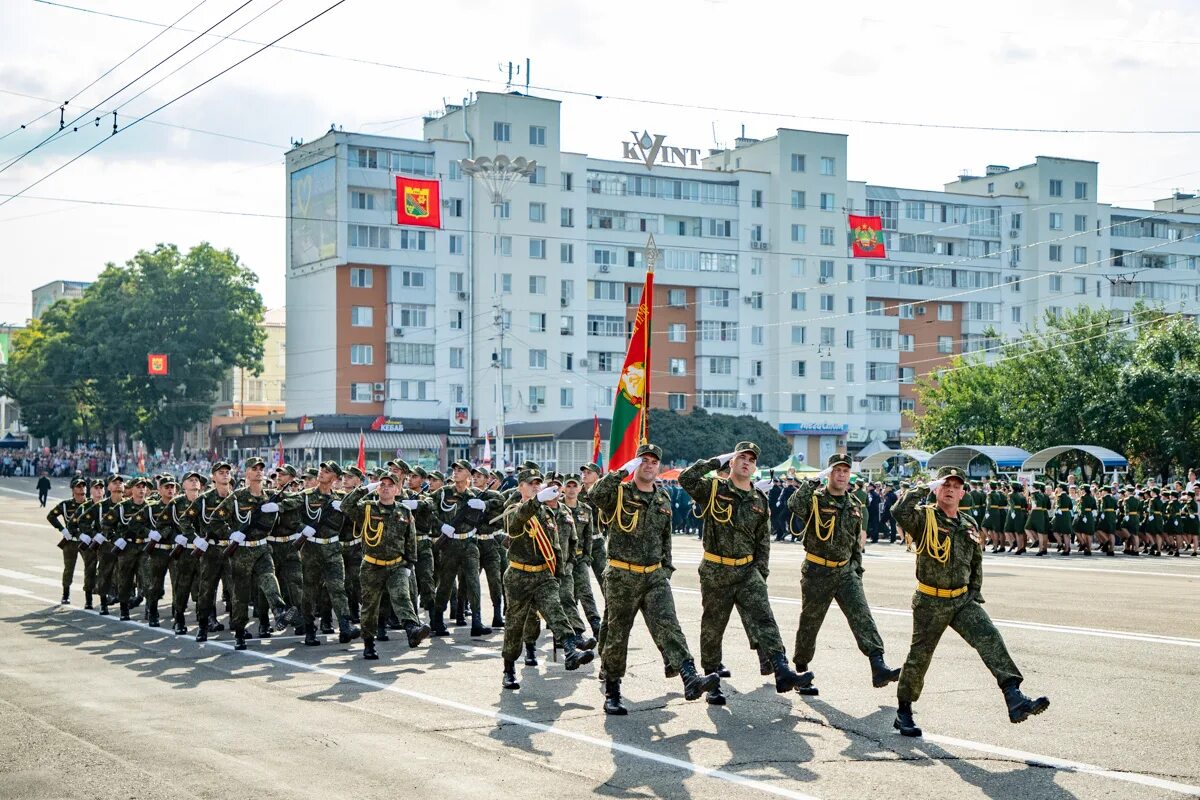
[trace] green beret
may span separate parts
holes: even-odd
[[[943,480],[951,478],[957,479],[965,484],[967,477],[965,471],[960,468],[952,466],[944,466],[939,469],[936,475],[937,480]]]
[[[757,460],[761,452],[761,451],[758,445],[749,441],[741,441],[736,444],[733,451],[735,455],[744,452],[752,452]]]
[[[842,465],[849,467],[852,465],[852,460],[849,454],[845,453],[834,453],[829,456],[826,463],[826,468],[831,468],[835,466]]]
[[[645,455],[649,455],[653,456],[660,461],[662,460],[662,451],[661,447],[650,443],[646,443],[639,446],[635,453],[635,457],[640,457]]]

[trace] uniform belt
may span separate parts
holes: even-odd
[[[749,563],[754,560],[754,555],[748,555],[741,557],[727,557],[718,555],[705,551],[703,554],[703,560],[726,566],[738,567]]]
[[[811,553],[806,553],[805,557],[807,561],[829,568],[837,568],[843,566],[848,563],[848,559],[840,561],[835,561],[822,558]]]
[[[345,548],[349,548],[361,544],[362,541],[361,537],[348,540],[344,541],[343,544]]]
[[[445,535],[451,538],[458,540],[464,540],[473,538],[477,537],[475,533],[468,532],[468,533],[457,534],[459,533]]]
[[[599,539],[603,539],[605,535],[605,534],[601,533],[597,533],[592,536],[593,541]]]
[[[1003,505],[989,505],[988,507],[992,509],[1003,509],[1008,507],[1004,505]]]
[[[232,543],[231,540],[225,539],[227,540],[220,540],[212,543],[219,547],[223,547],[227,546]]]
[[[954,598],[962,595],[968,591],[968,587],[964,586],[954,589],[943,589],[926,585],[922,583],[918,583],[917,588],[919,592],[928,596],[942,598]]]
[[[662,566],[660,562],[650,565],[640,565],[614,559],[608,559],[608,566],[638,574],[647,574],[656,571]]]
[[[143,545],[146,541],[145,537],[140,539],[136,539],[130,540],[132,544],[137,545]]]
[[[268,544],[266,537],[261,539],[241,541],[241,547],[257,547],[264,546]]]
[[[545,571],[549,568],[549,564],[531,565],[509,560],[509,566],[512,568],[521,571],[533,573]]]
[[[169,551],[174,549],[175,545],[173,544],[168,544],[156,543],[155,548],[161,550],[165,550]]]
[[[581,556],[585,555],[584,554],[583,550],[577,550],[576,549],[575,554],[577,557]]]
[[[388,560],[381,560],[369,555],[363,555],[363,562],[378,566],[385,567],[394,565],[400,563],[404,560],[403,556]]]
[[[300,536],[299,532],[288,536],[271,536],[267,537],[267,541],[274,543],[286,543],[296,541]]]
[[[335,536],[323,538],[317,537],[313,537],[308,540],[318,544],[327,544],[339,542],[339,537]]]
[[[489,533],[487,534],[476,534],[476,538],[483,541],[493,540],[495,533]]]
[[[1126,512],[1126,515],[1131,517],[1135,517],[1140,516],[1140,512],[1134,511],[1128,511],[1130,512]]]

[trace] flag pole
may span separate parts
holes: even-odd
[[[647,312],[643,359],[645,370],[644,388],[642,398],[640,444],[648,444],[648,425],[650,402],[651,378],[651,346],[653,294],[653,282],[654,268],[661,251],[657,248],[652,232],[648,237],[644,252],[644,256],[646,263],[646,275],[644,285],[645,304]]]

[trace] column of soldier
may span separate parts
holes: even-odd
[[[521,464],[515,488],[498,492],[501,474],[455,460],[448,479],[395,460],[370,473],[330,461],[301,473],[287,465],[269,471],[259,457],[244,462],[244,485],[234,487],[229,462],[214,463],[209,477],[190,471],[179,486],[172,477],[72,481],[72,498],[56,505],[47,518],[61,533],[64,605],[79,555],[83,558],[86,607],[107,615],[115,602],[124,621],[143,597],[147,624],[159,627],[165,580],[170,575],[174,632],[186,635],[185,611],[194,602],[198,643],[220,628],[216,612],[219,587],[223,587],[237,649],[245,649],[252,605],[260,638],[296,625],[305,645],[319,645],[318,618],[328,612],[327,634],[336,620],[340,643],[363,639],[363,658],[378,659],[376,644],[402,628],[412,648],[430,636],[448,636],[447,615],[471,617],[471,635],[478,638],[503,625],[503,690],[519,690],[515,662],[537,665],[535,643],[544,620],[571,671],[591,662],[598,651],[605,713],[624,716],[621,688],[631,630],[639,611],[663,660],[666,677],[680,677],[686,699],[724,706],[722,648],[730,613],[736,608],[761,669],[780,693],[818,694],[812,671],[817,635],[833,600],[841,607],[877,689],[898,682],[895,728],[908,737],[921,735],[911,712],[942,631],[950,626],[976,649],[1001,688],[1012,723],[1042,712],[1050,701],[1021,694],[1021,675],[982,605],[982,553],[986,542],[975,517],[963,507],[965,474],[956,468],[942,468],[935,481],[906,490],[891,514],[917,545],[912,644],[902,669],[889,668],[863,585],[864,506],[850,486],[850,456],[836,453],[816,480],[803,480],[787,500],[790,511],[803,522],[802,608],[791,663],[767,596],[771,534],[766,481],[753,482],[760,448],[742,441],[729,453],[695,462],[678,479],[699,508],[702,527],[700,665],[698,670],[673,606],[672,503],[658,480],[662,451],[652,443],[639,446],[635,458],[606,474],[590,463],[574,474],[543,473],[532,461]],[[486,627],[479,572],[487,578],[493,618]],[[598,579],[605,608],[599,612],[589,576]]]

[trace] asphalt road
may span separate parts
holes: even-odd
[[[380,644],[381,661],[363,662],[360,643],[304,648],[295,636],[252,641],[248,651],[234,653],[228,631],[199,646],[190,638],[82,610],[82,566],[77,573],[72,606],[58,606],[61,554],[32,493],[32,481],[0,480],[0,796],[8,800],[27,798],[369,798],[418,791],[427,796],[577,798],[588,796],[726,799],[772,795],[793,798],[1135,798],[1200,796],[1200,558],[985,557],[984,597],[1026,679],[1024,690],[1052,698],[1049,711],[1018,726],[1008,722],[1001,694],[976,654],[950,630],[942,640],[915,711],[925,739],[906,739],[893,732],[894,688],[872,689],[867,666],[835,605],[825,623],[813,664],[820,697],[778,695],[763,681],[735,614],[726,638],[728,707],[684,702],[679,679],[664,680],[661,661],[642,624],[636,624],[624,688],[630,716],[610,719],[602,713],[596,663],[569,674],[545,652],[538,668],[520,668],[521,691],[500,690],[499,633],[473,641],[464,629],[410,651],[401,636]],[[899,545],[872,545],[866,560],[866,588],[892,664],[900,666],[911,634],[912,561]],[[790,646],[799,615],[800,546],[776,545],[769,579],[777,619]],[[698,543],[676,537],[675,599],[684,630],[695,653],[699,637]]]

